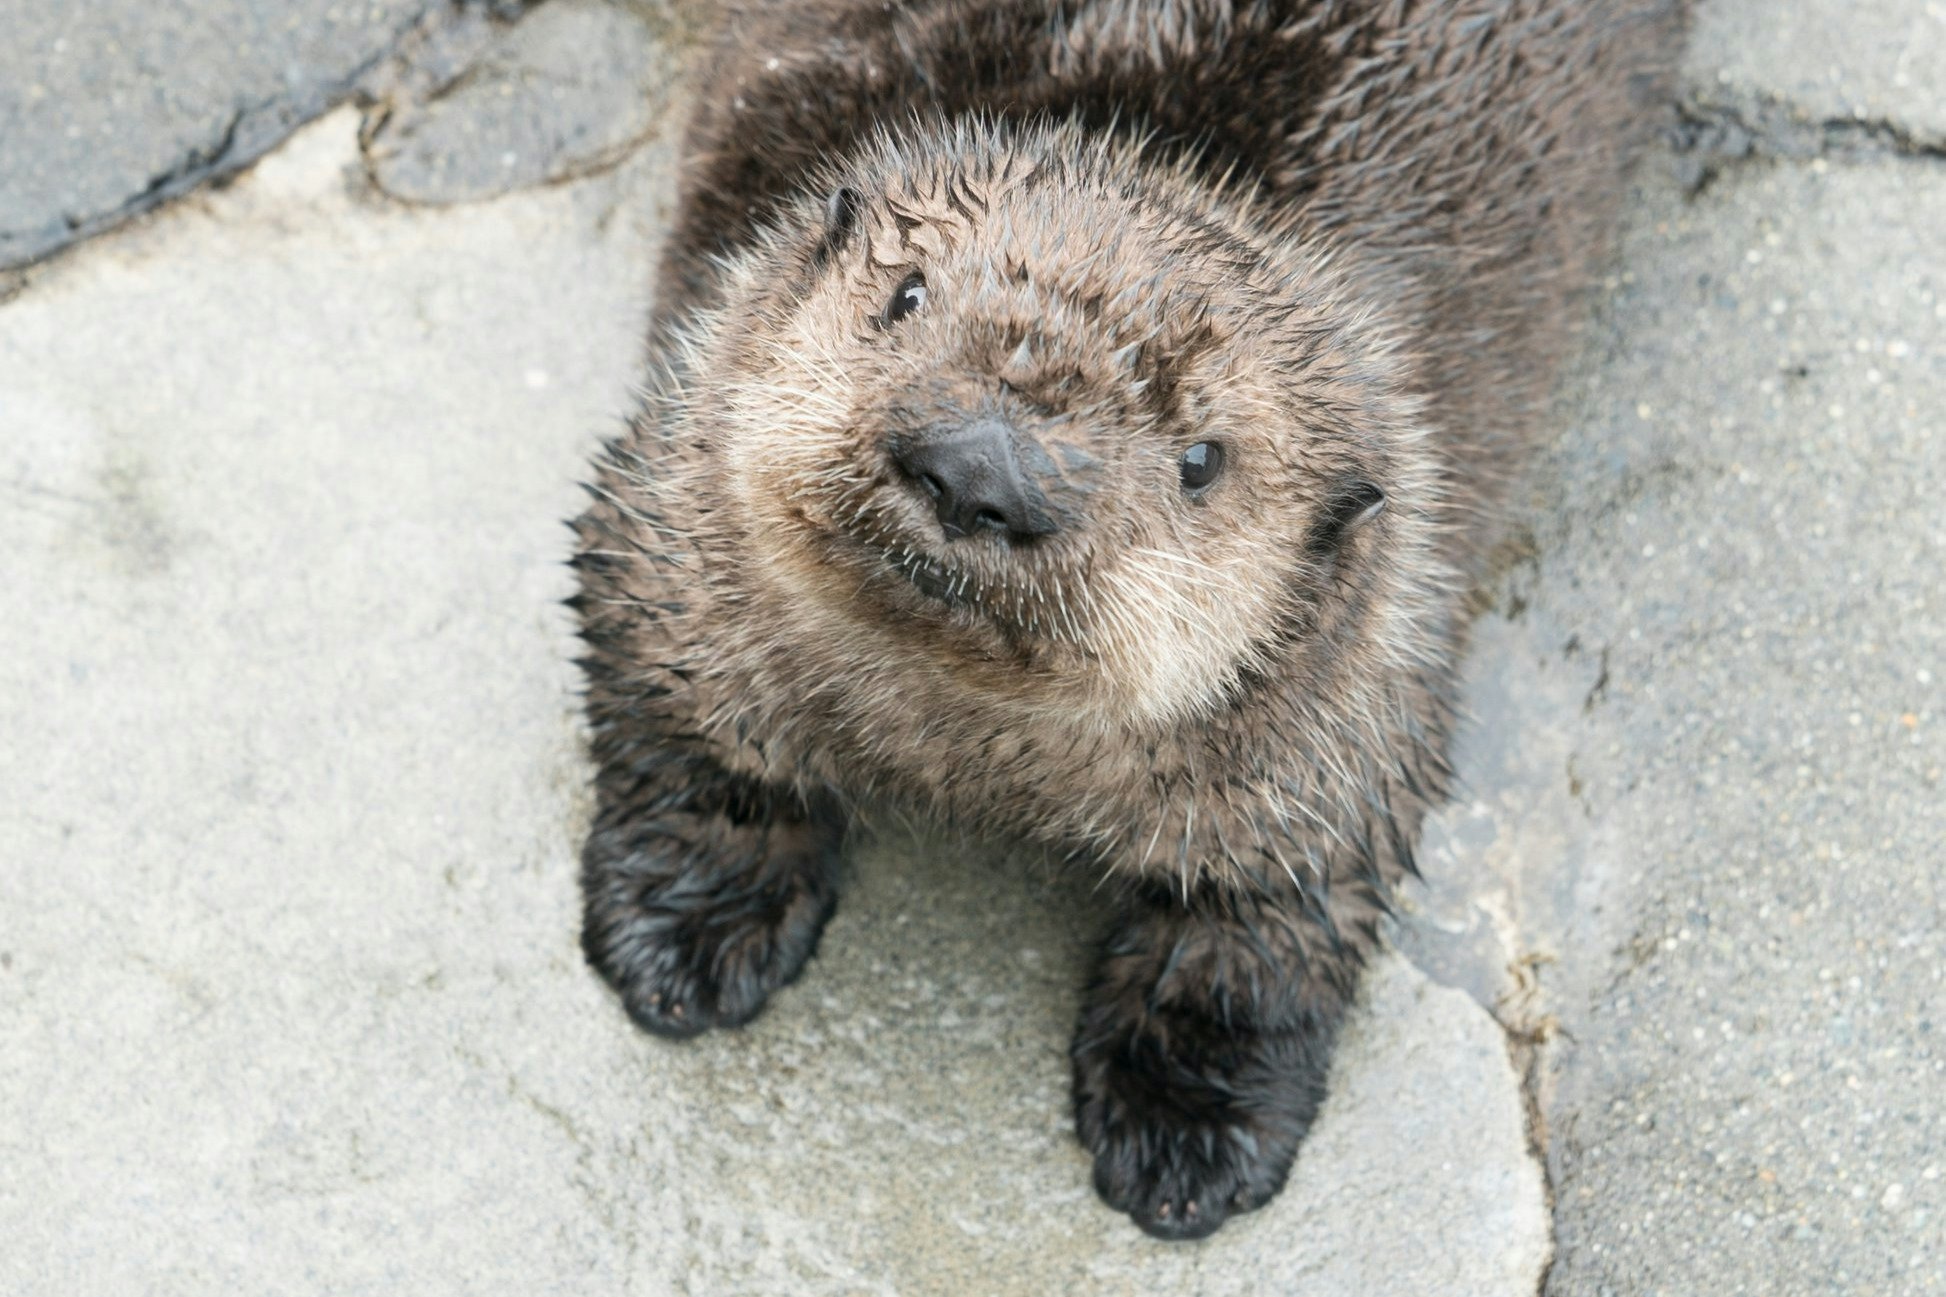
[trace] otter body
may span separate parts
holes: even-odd
[[[599,812],[584,853],[585,951],[644,1028],[674,1036],[745,1021],[800,971],[837,899],[836,857],[848,822],[880,804],[1051,847],[1114,879],[1113,917],[1073,1045],[1076,1120],[1104,1197],[1154,1234],[1194,1238],[1276,1193],[1321,1099],[1334,1035],[1426,811],[1443,796],[1464,605],[1604,244],[1626,162],[1646,132],[1680,24],[1673,0],[911,0],[804,0],[733,8],[698,95],[677,222],[663,256],[650,398],[628,435],[607,447],[577,534]]]

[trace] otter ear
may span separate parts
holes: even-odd
[[[843,250],[856,228],[864,199],[857,189],[848,186],[841,186],[833,191],[826,199],[824,233],[816,255],[820,262]]]
[[[1349,533],[1375,518],[1384,511],[1388,498],[1384,490],[1372,482],[1360,480],[1351,484],[1334,504],[1334,518],[1341,534]]]
[[[1322,514],[1313,529],[1313,545],[1320,550],[1334,550],[1344,539],[1383,512],[1388,501],[1385,492],[1375,484],[1365,480],[1353,480],[1342,487],[1329,498]]]

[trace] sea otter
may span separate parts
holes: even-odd
[[[731,7],[697,93],[676,222],[664,251],[646,405],[600,458],[575,553],[598,808],[583,856],[584,951],[639,1025],[668,1037],[746,1022],[803,969],[835,904],[846,825],[879,806],[1045,846],[1109,877],[1114,911],[1072,1043],[1074,1114],[1102,1196],[1154,1235],[1197,1238],[1276,1194],[1320,1105],[1334,1037],[1426,812],[1443,797],[1467,604],[1610,226],[1626,162],[1647,132],[1681,21],[1675,0],[778,0]]]

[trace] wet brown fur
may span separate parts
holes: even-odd
[[[1077,1123],[1105,1197],[1155,1234],[1193,1238],[1275,1194],[1321,1098],[1331,1041],[1426,810],[1444,794],[1463,606],[1599,260],[1627,161],[1651,122],[1680,17],[1664,0],[915,0],[793,0],[733,9],[699,91],[678,218],[662,266],[652,391],[631,433],[608,447],[577,529],[600,812],[585,855],[588,954],[643,1026],[672,1035],[745,1020],[802,967],[836,898],[835,859],[846,823],[879,805],[1048,845],[1116,879],[1116,922],[1087,995],[1074,1050]],[[887,449],[975,411],[1016,428],[1063,529],[1035,545],[942,538]],[[1228,472],[1198,500],[1181,495],[1176,456],[1212,437],[1229,449]],[[929,285],[924,311],[886,325],[886,299],[914,272]],[[1349,522],[1371,486],[1387,503],[1370,521]]]

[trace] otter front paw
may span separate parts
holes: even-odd
[[[1101,1197],[1154,1237],[1175,1240],[1199,1239],[1213,1233],[1231,1216],[1262,1206],[1281,1189],[1322,1094],[1323,1069],[1297,1041],[1213,1035],[1213,1023],[1186,1041],[1177,1032],[1136,1030],[1077,1040],[1073,1055],[1077,1134],[1094,1156],[1094,1184]]]
[[[685,1038],[710,1028],[742,1026],[761,1011],[771,993],[795,980],[815,950],[823,928],[836,906],[836,891],[829,849],[766,851],[689,860],[679,869],[639,851],[605,860],[599,835],[589,843],[584,879],[583,948],[589,962],[619,994],[631,1018],[644,1029],[664,1037]]]

